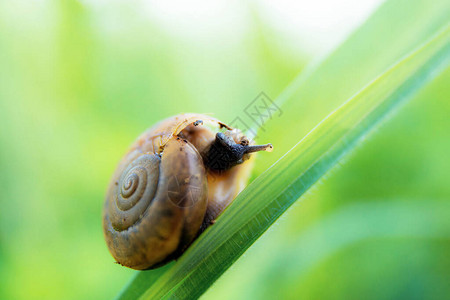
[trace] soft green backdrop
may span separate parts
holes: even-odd
[[[243,27],[239,37],[228,40],[220,35],[214,40],[196,42],[178,38],[158,26],[142,11],[141,2],[113,2],[107,6],[86,5],[75,1],[0,1],[0,189],[0,299],[48,299],[113,298],[134,272],[114,264],[104,244],[101,226],[101,210],[105,188],[118,160],[137,135],[158,120],[182,112],[212,113],[226,122],[243,115],[244,108],[262,91],[274,98],[293,80],[311,58],[301,53],[292,54],[284,39],[278,38],[251,5],[247,7],[248,24]],[[393,119],[387,122],[344,163],[277,222],[205,295],[204,299],[263,297],[275,296],[314,298],[441,299],[450,294],[450,232],[436,228],[450,228],[450,102],[450,71],[447,70],[421,92]],[[330,91],[315,102],[302,102],[301,95],[294,95],[283,107],[282,123],[305,133],[337,104],[332,99],[340,89],[329,82],[319,87]],[[261,134],[260,142],[273,141],[276,151],[259,156],[255,177],[298,141],[283,133],[284,128],[272,128]],[[387,65],[360,76],[354,67],[344,74],[349,82],[369,80]],[[404,23],[421,21],[404,14]],[[356,45],[361,55],[372,50]],[[345,56],[335,64],[346,64]],[[433,10],[423,1],[423,9]],[[377,58],[392,54],[377,53]],[[423,28],[434,26],[428,22]]]

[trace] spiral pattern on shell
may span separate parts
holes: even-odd
[[[115,201],[113,205],[111,215],[111,223],[114,229],[121,231],[125,230],[137,223],[144,214],[155,195],[158,184],[160,159],[159,156],[152,154],[142,154],[133,161],[123,172],[120,176],[119,180],[116,184],[115,193]]]

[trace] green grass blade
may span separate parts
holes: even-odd
[[[446,26],[442,31],[421,47],[407,56],[371,83],[331,114],[275,164],[252,183],[237,197],[233,203],[218,219],[215,225],[202,234],[173,267],[166,271],[142,296],[146,299],[173,298],[198,298],[222,273],[226,271],[267,228],[301,196],[345,155],[355,148],[362,138],[390,113],[444,68],[448,66],[450,55],[450,26]]]
[[[240,283],[231,290],[226,290],[226,298],[231,299],[264,299],[285,298],[293,286],[298,286],[302,279],[308,277],[314,270],[335,256],[345,252],[354,247],[376,240],[382,245],[394,240],[450,240],[450,219],[448,215],[450,208],[450,202],[445,199],[427,198],[395,198],[387,199],[373,198],[369,199],[365,199],[350,203],[327,213],[313,223],[297,236],[292,236],[283,243],[275,243],[265,244],[264,253],[279,253],[274,257],[260,256],[248,258],[246,268],[259,263],[255,260],[265,261],[263,265],[259,266],[257,276],[253,276]],[[210,290],[204,295],[213,300],[221,292],[216,290],[211,296]],[[280,287],[275,290],[267,281]]]
[[[166,271],[172,267],[173,263],[169,263],[169,264],[154,270],[144,272],[138,271],[140,272],[135,272],[132,278],[127,285],[124,286],[122,290],[115,299],[127,300],[131,300],[139,298],[145,291],[149,289],[153,283],[157,281],[157,279],[163,275]]]
[[[342,103],[376,76],[386,69],[411,49],[422,43],[447,22],[450,7],[447,0],[437,0],[431,5],[425,0],[390,0],[385,3],[341,45],[327,57],[303,72],[276,100],[277,104],[286,103],[283,117],[268,121],[266,131],[258,133],[262,141],[272,141],[276,146],[277,151],[269,156],[264,156],[264,160],[258,159],[254,174],[259,174],[274,162],[279,157],[276,153],[283,153],[292,147],[299,138],[303,136],[328,113]],[[140,295],[152,285],[156,279],[164,273],[167,269],[162,270],[156,270],[144,272],[137,272],[121,292],[118,299],[130,299]],[[301,127],[292,127],[293,120],[297,120],[299,114],[302,118]],[[404,6],[408,6],[408,14],[404,13]],[[281,135],[277,134],[282,130],[287,134]],[[310,110],[320,108],[320,112]],[[308,111],[302,115],[299,111]],[[323,88],[324,81],[327,88]]]
[[[264,130],[258,132],[258,142],[271,141],[282,154],[290,149],[317,124],[330,113],[402,58],[412,50],[420,46],[448,23],[450,12],[450,2],[446,0],[433,1],[432,6],[428,0],[389,0],[384,3],[358,28],[340,45],[330,53],[321,57],[311,64],[274,100],[283,110],[282,117],[265,118]],[[281,157],[276,152],[269,156],[259,156],[255,168],[255,174],[260,174]]]

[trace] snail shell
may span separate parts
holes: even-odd
[[[250,152],[271,149],[271,145],[257,146],[248,146],[249,142],[242,134],[214,118],[198,114],[183,114],[166,119],[144,133],[137,139],[120,163],[110,182],[104,207],[103,224],[105,239],[112,255],[121,265],[140,270],[157,267],[181,255],[199,233],[209,226],[243,188],[247,182],[251,168]],[[230,143],[242,150],[240,161],[225,164],[225,170],[217,170],[212,165],[207,163],[216,152],[212,147],[215,143],[219,145]],[[226,134],[217,133],[202,125],[204,121],[218,128],[227,128]],[[260,147],[261,149],[249,151],[249,147]]]

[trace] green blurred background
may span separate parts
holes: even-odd
[[[155,9],[146,1],[0,1],[0,188],[0,299],[110,299],[118,293],[134,272],[115,264],[103,240],[101,213],[105,189],[116,164],[129,145],[139,134],[158,120],[182,112],[210,113],[224,121],[233,121],[261,91],[275,99],[303,68],[336,42],[333,26],[322,29],[328,33],[315,41],[294,39],[295,35],[284,34],[268,20],[267,6],[251,2],[233,3],[230,8],[219,5],[164,18],[170,7]],[[450,154],[450,73],[448,69],[423,90],[394,118],[387,122],[348,159],[295,205],[234,264],[205,295],[204,299],[249,298],[360,299],[442,299],[450,296]],[[282,104],[283,115],[261,134],[259,142],[273,142],[276,151],[258,157],[253,179],[280,157],[338,104],[336,99],[350,97],[355,91],[343,83],[321,82],[322,95],[308,102],[296,93]],[[371,67],[369,72],[359,74],[356,65],[346,67],[347,57],[343,56],[327,70],[346,68],[347,73],[339,73],[348,82],[365,84],[387,66]],[[371,56],[370,47],[357,38],[354,43],[355,57]],[[413,13],[400,16],[404,27],[421,20]],[[425,1],[416,1],[415,12],[433,11]],[[379,57],[403,54],[408,48],[397,52],[376,53]],[[389,36],[389,31],[381,31],[366,34]],[[196,25],[186,29],[186,23],[194,20]],[[416,28],[433,28],[429,22]],[[421,30],[411,33],[411,37],[420,36]],[[347,25],[357,26],[356,18]],[[378,22],[385,24],[380,12]],[[344,28],[338,32],[343,37]]]

